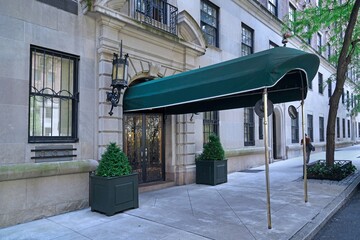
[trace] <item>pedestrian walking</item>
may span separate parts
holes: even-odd
[[[306,163],[308,164],[310,160],[310,155],[311,151],[314,151],[315,150],[312,144],[311,143],[311,139],[306,133],[305,135],[305,142],[306,146],[305,144],[306,154]],[[301,139],[301,145],[303,145],[303,139]]]

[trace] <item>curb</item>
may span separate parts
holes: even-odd
[[[307,223],[297,232],[289,240],[311,240],[326,224],[335,213],[340,210],[340,208],[346,204],[347,202],[353,195],[355,193],[360,182],[360,174],[358,171],[353,177],[354,179],[351,184],[348,185],[343,192],[339,195],[332,201],[317,215],[313,219]]]

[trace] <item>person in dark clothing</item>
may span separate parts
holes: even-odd
[[[309,163],[310,159],[310,154],[313,148],[312,144],[311,143],[311,138],[306,135],[308,134],[305,134],[306,154],[306,163]],[[303,145],[303,139],[301,139],[301,145]]]

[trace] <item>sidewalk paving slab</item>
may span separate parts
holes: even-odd
[[[340,182],[308,179],[308,203],[304,199],[304,182],[302,178],[302,156],[270,164],[270,190],[271,222],[272,228],[268,230],[265,172],[263,166],[240,172],[228,174],[228,182],[215,186],[192,184],[172,187],[155,191],[140,193],[140,207],[109,217],[96,212],[91,212],[89,208],[0,229],[0,240],[34,239],[65,240],[69,239],[88,240],[113,239],[140,240],[144,239],[169,240],[179,239],[194,240],[202,240],[209,239],[224,240],[241,239],[248,240],[274,239],[279,240],[284,239],[311,239],[329,218],[345,203],[355,190],[360,181],[359,171]],[[360,170],[360,145],[336,150],[335,159],[352,160],[355,166]],[[312,161],[325,158],[324,152],[319,152],[311,155]]]

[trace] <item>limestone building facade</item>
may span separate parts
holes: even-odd
[[[178,115],[123,113],[122,100],[110,117],[109,113],[111,106],[106,93],[110,91],[113,53],[119,53],[122,41],[122,51],[129,55],[128,87],[138,83],[206,66],[275,47],[282,47],[282,19],[294,10],[302,7],[301,1],[289,0],[191,0],[60,0],[0,0],[0,79],[2,83],[0,103],[1,116],[0,129],[0,227],[15,224],[88,206],[88,173],[96,169],[97,163],[109,142],[117,142],[128,155],[134,170],[138,171],[142,189],[195,183],[195,156],[200,153],[210,133],[214,132],[219,135],[228,159],[229,173],[264,164],[264,136],[261,118],[257,117],[252,108]],[[334,87],[327,80],[335,70],[323,52],[318,75],[313,80],[305,102],[306,131],[311,137],[318,152],[325,149],[326,127],[329,95]],[[293,121],[288,114],[288,106],[300,107],[300,101],[274,105],[269,125],[269,143],[271,160],[284,159],[301,155],[301,123],[299,119]],[[338,111],[337,138],[336,142],[338,146],[353,144],[360,140],[360,117],[348,115],[351,107],[356,103],[352,84],[347,84],[344,99]],[[317,54],[316,47],[319,42],[326,42],[326,35],[320,34],[312,38],[310,52]],[[302,41],[292,37],[286,47],[300,48]]]

